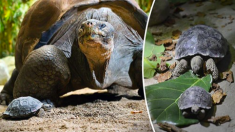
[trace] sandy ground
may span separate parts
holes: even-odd
[[[198,3],[188,3],[178,6],[184,10],[178,15],[170,16],[175,19],[175,24],[169,27],[162,25],[154,26],[150,28],[150,32],[154,32],[158,31],[164,34],[161,36],[155,36],[155,39],[160,39],[165,40],[163,39],[171,38],[172,34],[172,31],[177,30],[185,31],[186,30],[193,25],[200,24],[205,24],[215,28],[222,33],[227,40],[229,44],[230,55],[226,57],[218,63],[218,67],[220,71],[226,71],[230,70],[233,71],[233,75],[235,78],[235,65],[234,61],[235,53],[235,20],[231,20],[230,17],[235,18],[235,0],[233,0],[234,5],[229,5],[225,6],[221,5],[219,1],[212,3],[209,1],[202,2],[200,7]],[[207,132],[235,132],[235,83],[230,83],[226,81],[221,81],[221,80],[217,82],[227,95],[223,102],[220,104],[215,106],[214,113],[210,113],[215,116],[221,116],[228,115],[231,117],[231,121],[223,124],[220,126],[216,126],[216,125],[203,122],[184,127],[183,129],[190,132],[200,132],[198,131]],[[151,78],[145,80],[145,85],[149,85],[157,83],[156,79]],[[159,129],[158,125],[154,124],[154,127],[157,132],[162,132],[164,131]],[[199,12],[203,13],[201,16],[196,14]],[[174,59],[168,63],[174,62]]]
[[[140,132],[145,132],[152,131],[144,100],[137,96],[137,91],[125,91],[128,95],[123,94],[117,95],[111,94],[106,91],[93,91],[88,89],[84,89],[70,94],[70,96],[63,98],[63,102],[64,106],[62,107],[53,108],[51,112],[46,112],[45,117],[38,117],[34,116],[29,119],[25,120],[7,120],[0,118],[0,131],[46,131],[82,131],[87,132],[94,131],[111,132],[109,131],[122,132],[133,132],[131,131]],[[4,112],[7,106],[4,105],[0,105],[0,114]],[[134,111],[138,111],[143,113],[132,114],[133,110]]]

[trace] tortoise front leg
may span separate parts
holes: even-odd
[[[174,74],[172,75],[178,77],[179,76],[185,72],[186,72],[186,71],[188,68],[188,64],[187,60],[183,59],[182,58],[176,66],[172,74]]]
[[[66,87],[69,82],[70,78],[70,72],[68,64],[67,59],[64,54],[64,53],[54,46],[52,45],[48,45],[40,48],[34,51],[32,51],[26,59],[26,60],[16,80],[14,89],[13,90],[13,97],[16,98],[24,96],[31,96],[36,98],[40,100],[49,99],[56,102],[57,104],[57,99],[59,99],[59,96],[69,91]]]
[[[8,82],[4,85],[3,89],[0,94],[0,103],[1,103],[5,101],[7,105],[12,101],[13,97],[13,92],[14,84],[18,75],[18,72],[15,68],[12,73],[12,75]]]
[[[211,73],[213,78],[213,80],[217,80],[219,75],[218,70],[214,61],[211,57],[210,60],[209,58],[206,62],[206,70],[210,72],[208,73]]]

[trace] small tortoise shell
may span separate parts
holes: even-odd
[[[8,118],[28,118],[32,116],[37,114],[42,106],[44,105],[38,100],[29,96],[26,97],[22,97],[15,99],[9,104],[7,109],[6,110],[3,114],[3,117]]]
[[[212,99],[210,93],[209,93],[205,90],[202,88],[198,86],[195,86],[188,88],[185,92],[181,94],[178,104],[179,108],[182,110],[190,108],[194,105],[196,105],[201,108],[206,109],[210,109],[212,106]]]
[[[220,32],[213,28],[205,25],[197,25],[193,27],[184,32],[183,33],[180,37],[176,45],[176,48],[175,59],[180,59],[186,57],[193,56],[197,54],[204,56],[207,56],[213,58],[222,58],[226,55],[228,48],[227,40],[226,40]]]

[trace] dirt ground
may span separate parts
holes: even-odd
[[[139,132],[147,132],[152,130],[146,108],[145,101],[138,96],[137,95],[136,91],[130,91],[124,92],[125,94],[111,94],[106,91],[92,91],[88,89],[77,91],[71,95],[63,98],[63,107],[52,108],[51,112],[46,112],[45,117],[38,117],[34,116],[29,119],[25,120],[7,120],[0,118],[0,132],[9,131],[72,131],[83,131],[87,132],[92,131],[113,132],[111,131],[124,132],[132,131]],[[7,106],[5,105],[0,105],[0,115],[4,112]],[[140,112],[134,114],[131,112]]]

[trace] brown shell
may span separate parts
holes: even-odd
[[[20,70],[27,55],[32,51],[35,46],[39,41],[41,37],[42,32],[47,30],[55,23],[60,19],[62,15],[73,7],[77,8],[77,15],[81,14],[84,10],[91,7],[94,8],[107,7],[111,8],[113,12],[114,12],[122,18],[125,23],[126,23],[138,32],[143,39],[147,17],[145,13],[141,10],[135,0],[124,0],[120,1],[116,0],[39,0],[33,4],[26,14],[21,25],[16,44],[15,52],[15,56],[16,66],[17,70]]]

